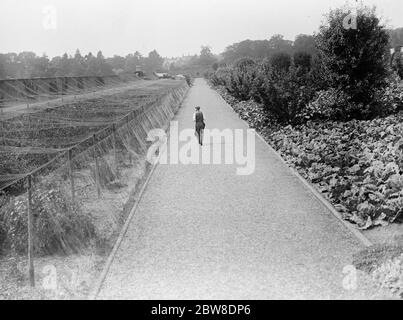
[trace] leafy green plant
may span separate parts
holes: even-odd
[[[235,111],[254,128],[258,130],[273,147],[279,152],[289,165],[296,168],[304,177],[315,185],[334,205],[344,218],[351,221],[364,229],[393,222],[403,218],[403,113],[366,121],[353,120],[340,122],[332,121],[309,121],[305,124],[294,126],[277,125],[273,118],[269,117],[263,106],[251,100],[247,101],[238,101],[225,90],[218,89],[226,101],[233,106]],[[323,91],[324,96],[332,93]],[[333,110],[328,111],[330,116]],[[324,101],[329,98],[323,97]]]
[[[397,75],[392,75],[388,80],[388,86],[383,90],[379,90],[377,93],[376,99],[378,103],[378,107],[379,109],[376,114],[384,116],[398,112],[403,110],[403,84]]]
[[[301,112],[312,98],[314,93],[312,89],[309,85],[309,74],[300,74],[298,69],[294,67],[290,67],[288,71],[272,68],[264,77],[254,94],[255,100],[260,102],[264,105],[266,112],[280,123],[296,123],[301,121]]]
[[[269,59],[271,67],[277,71],[281,71],[284,72],[288,71],[292,63],[291,55],[287,53],[283,52],[278,52],[280,53],[273,54]]]
[[[227,67],[220,67],[222,68],[218,68],[216,72],[215,72],[210,75],[210,80],[214,86],[226,86],[228,83],[230,77],[231,71],[231,69]]]
[[[403,129],[401,125],[403,114],[396,116],[368,121],[361,121],[313,123],[295,128],[288,126],[269,134],[268,139],[290,164],[298,169],[302,175],[316,185],[335,205],[345,218],[356,223],[362,228],[366,228],[395,221],[403,212]]]
[[[336,89],[331,88],[331,89],[316,92],[315,97],[312,101],[308,103],[301,113],[302,118],[307,121],[312,120],[347,120],[345,115],[349,116],[349,110],[353,108],[354,104],[350,100],[348,95],[341,91]]]

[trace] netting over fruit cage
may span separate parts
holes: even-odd
[[[4,105],[8,104],[23,103],[29,103],[46,99],[56,98],[66,95],[73,95],[111,87],[122,84],[125,81],[116,76],[106,76],[101,77],[93,76],[86,76],[84,77],[70,77],[23,79],[9,79],[0,81],[0,104]]]
[[[109,198],[114,199],[119,195],[121,186],[127,185],[135,172],[133,168],[145,163],[144,159],[149,145],[147,134],[153,128],[167,128],[170,120],[179,107],[188,89],[186,84],[182,83],[162,92],[157,96],[142,95],[139,91],[126,93],[124,99],[119,101],[115,96],[96,101],[89,100],[84,103],[68,104],[59,108],[45,110],[39,113],[19,116],[11,121],[3,121],[0,139],[0,160],[3,165],[0,172],[0,189],[4,194],[0,198],[0,218],[13,231],[7,233],[7,242],[16,253],[27,253],[29,235],[28,218],[30,212],[34,238],[32,247],[37,255],[78,252],[81,248],[86,246],[95,230],[86,212],[91,211],[86,209],[100,205]]]

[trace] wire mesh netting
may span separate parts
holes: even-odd
[[[27,174],[46,163],[59,154],[78,144],[87,145],[85,141],[94,134],[98,134],[113,123],[118,127],[131,119],[132,112],[136,111],[141,128],[147,131],[152,127],[163,125],[162,117],[171,117],[173,112],[165,107],[177,99],[180,89],[176,89],[169,93],[172,87],[157,93],[152,91],[142,90],[134,90],[126,92],[122,96],[117,95],[100,99],[98,98],[89,99],[83,102],[69,103],[57,108],[49,108],[37,113],[26,113],[11,119],[1,121],[0,132],[0,182],[0,189],[3,189],[17,180],[25,173]],[[159,105],[159,108],[151,108],[155,105]],[[137,135],[142,133],[138,131]]]
[[[4,105],[12,105],[18,103],[29,103],[46,99],[52,99],[67,95],[81,94],[87,92],[91,92],[96,90],[108,88],[120,85],[125,81],[116,76],[112,76],[110,77],[75,77],[53,78],[21,79],[5,80],[1,82],[0,91],[1,103]]]
[[[110,206],[122,208],[133,187],[133,181],[139,181],[146,164],[145,157],[149,144],[147,134],[152,128],[166,128],[170,120],[179,107],[188,89],[187,85],[182,83],[164,91],[157,96],[142,94],[131,92],[126,93],[122,104],[115,97],[107,101],[88,101],[84,104],[69,104],[60,108],[44,111],[29,118],[25,115],[4,123],[0,143],[0,161],[2,165],[0,179],[1,197],[0,219],[10,226],[7,242],[17,252],[24,253],[27,249],[27,207],[29,201],[34,218],[35,246],[36,254],[67,253],[80,251],[96,233],[104,233],[101,237],[108,238],[107,233],[115,228],[103,225],[100,232],[93,215],[118,211]],[[114,226],[121,217],[110,215],[110,224]],[[32,183],[30,188],[27,187],[27,176]]]

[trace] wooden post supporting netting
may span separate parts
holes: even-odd
[[[130,114],[126,116],[126,121],[128,133],[130,132],[130,123],[129,125],[130,121],[129,116]],[[129,147],[128,151],[129,161],[129,165],[132,165],[132,157],[131,152]]]
[[[31,175],[27,175],[27,199],[28,231],[28,256],[29,276],[30,286],[35,288],[35,283],[34,260],[34,228],[33,224],[32,201],[32,179]]]
[[[72,155],[72,151],[70,148],[68,151],[68,165],[70,182],[71,190],[72,201],[74,204],[75,200],[75,189],[73,171]]]
[[[116,126],[117,125],[113,124],[112,129],[112,140],[113,148],[114,162],[114,166],[116,178],[118,178],[119,174],[118,159],[117,151],[116,146]]]
[[[97,192],[98,198],[102,197],[101,196],[100,177],[99,167],[99,163],[97,154],[96,149],[96,136],[94,133],[93,138],[93,152],[95,164],[95,180]]]

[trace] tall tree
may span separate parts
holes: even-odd
[[[112,75],[113,73],[112,69],[110,65],[106,63],[106,61],[101,51],[98,51],[96,59],[96,63],[97,67],[96,75],[106,76],[108,75]]]
[[[150,52],[147,58],[145,66],[146,70],[149,72],[161,71],[163,67],[163,64],[164,60],[159,54],[156,50],[154,50]]]
[[[388,50],[389,37],[385,27],[381,24],[379,19],[376,15],[375,10],[362,6],[357,10],[356,23],[356,28],[346,28],[344,21],[346,16],[349,12],[347,8],[343,8],[332,10],[329,15],[327,23],[321,26],[317,39],[318,48],[325,67],[331,76],[330,82],[331,86],[338,88],[349,94],[353,102],[358,104],[361,103],[365,106],[372,101],[376,90],[384,87],[387,73],[387,62],[385,58]]]
[[[142,62],[143,58],[141,54],[137,51],[133,54],[130,54],[125,57],[125,59],[124,70],[128,72],[135,72],[137,67],[140,66],[142,66]]]
[[[269,47],[272,51],[272,54],[282,52],[290,54],[292,53],[292,41],[288,40],[285,40],[283,35],[277,34],[271,37],[268,42]]]
[[[217,59],[216,59],[211,51],[211,47],[209,46],[202,46],[201,48],[199,60],[199,64],[204,67],[208,67],[212,66],[213,63],[216,62]]]
[[[93,54],[90,51],[85,57],[86,71],[86,75],[92,76],[97,75],[98,70],[97,65],[97,61]]]
[[[72,69],[71,71],[72,75],[77,76],[84,76],[86,72],[86,68],[84,59],[81,54],[79,50],[80,49],[77,49],[72,62]]]
[[[58,63],[57,64],[56,68],[57,70],[56,72],[56,76],[67,76],[71,75],[71,61],[67,53],[64,53],[60,60],[59,59],[55,60],[54,58],[54,61]]]
[[[45,54],[40,57],[37,57],[33,63],[31,67],[31,73],[30,77],[46,77],[51,76],[51,75],[49,71],[49,60],[48,58]]]
[[[309,54],[313,56],[317,54],[317,51],[315,43],[315,37],[311,35],[302,34],[298,34],[300,35],[297,35],[293,44],[293,49],[294,53],[299,52],[304,52]]]
[[[4,54],[0,54],[0,79],[5,79],[7,76],[6,70],[6,66],[7,60],[5,55]]]
[[[118,55],[114,55],[112,58],[107,58],[106,61],[112,68],[114,70],[123,70],[125,66],[125,58]]]

